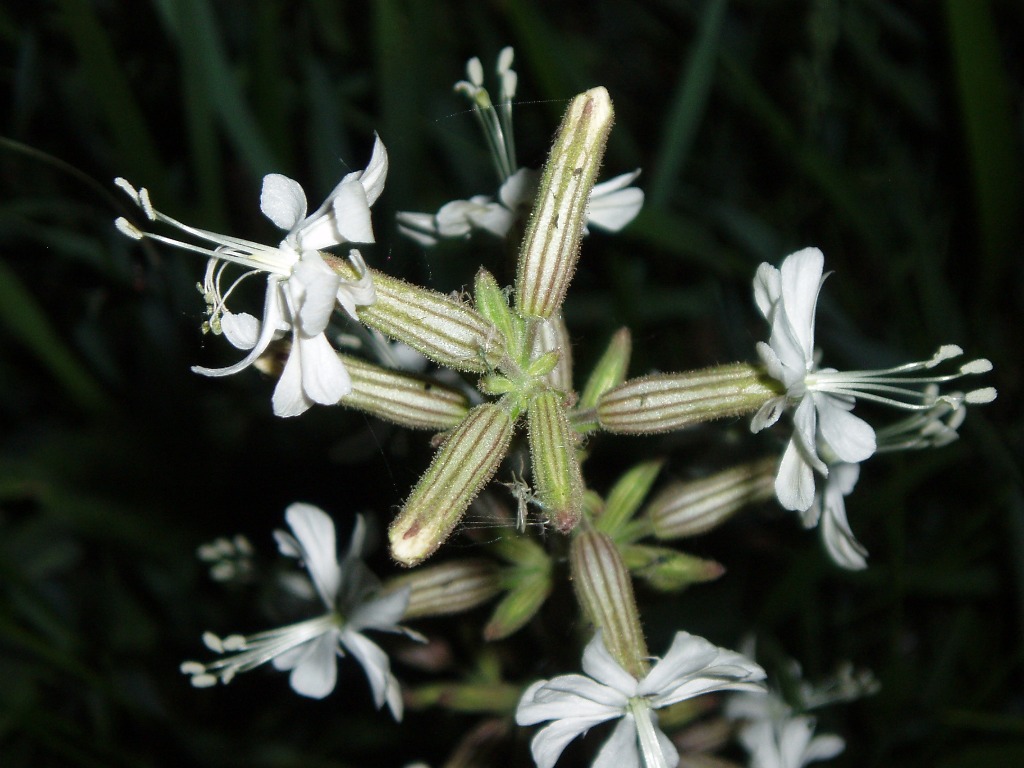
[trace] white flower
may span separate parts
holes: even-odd
[[[204,634],[204,642],[210,650],[228,655],[208,664],[188,660],[181,665],[181,671],[191,676],[193,685],[204,688],[213,685],[219,680],[226,684],[239,672],[245,672],[270,661],[276,669],[290,671],[290,686],[300,695],[319,699],[334,691],[337,675],[337,658],[349,653],[361,664],[368,678],[378,710],[386,702],[397,721],[402,717],[401,690],[384,651],[361,633],[369,629],[391,632],[403,632],[420,640],[418,635],[398,625],[407,605],[409,596],[408,588],[377,597],[380,583],[360,559],[365,538],[365,525],[361,516],[357,518],[348,554],[339,561],[337,556],[334,523],[323,511],[309,504],[294,503],[286,511],[286,519],[293,533],[275,532],[280,551],[286,555],[298,558],[305,564],[311,583],[327,610],[324,614],[298,623],[248,636],[230,635],[223,639],[211,633]]]
[[[517,221],[524,221],[533,205],[539,183],[539,171],[517,166],[512,125],[512,102],[519,78],[511,67],[515,52],[507,46],[499,55],[496,71],[499,80],[498,103],[494,104],[487,89],[483,87],[483,67],[476,56],[467,63],[467,80],[456,82],[455,89],[469,99],[485,136],[500,182],[497,197],[478,195],[465,200],[457,200],[444,204],[437,213],[399,212],[397,218],[399,232],[425,247],[436,245],[441,239],[467,239],[473,231],[483,231],[500,238],[505,238]],[[641,173],[638,169],[595,185],[592,189],[587,212],[587,225],[610,232],[618,232],[636,217],[644,202],[644,191],[631,185]]]
[[[357,307],[371,304],[376,300],[372,278],[358,250],[350,250],[349,259],[359,277],[354,281],[343,280],[328,264],[320,250],[348,242],[374,242],[369,209],[382,192],[387,171],[387,154],[378,137],[369,163],[364,170],[347,174],[315,213],[307,216],[307,201],[299,183],[279,174],[268,174],[263,181],[260,210],[276,225],[288,231],[278,246],[268,246],[191,227],[155,210],[146,189],[135,190],[124,178],[115,180],[151,220],[169,224],[197,239],[216,244],[214,249],[142,231],[122,218],[115,221],[121,232],[136,239],[148,238],[210,257],[201,290],[207,302],[209,319],[204,327],[224,335],[235,347],[250,351],[239,363],[222,368],[193,367],[195,372],[208,376],[229,376],[250,366],[265,353],[273,340],[290,331],[292,336],[291,352],[273,395],[274,413],[280,416],[298,415],[315,403],[333,405],[352,390],[349,375],[326,338],[325,331],[336,304],[354,319]],[[226,308],[227,298],[244,279],[264,272],[268,277],[261,320],[247,313],[233,313]],[[226,290],[222,286],[223,273],[229,265],[239,265],[246,269]]]
[[[782,384],[786,393],[766,403],[752,419],[751,430],[757,432],[775,423],[787,406],[795,405],[793,416],[794,432],[780,464],[775,490],[782,507],[803,512],[811,506],[815,491],[814,470],[827,477],[828,465],[819,455],[819,446],[825,446],[832,461],[857,464],[875,453],[876,439],[873,428],[851,412],[857,399],[864,399],[911,411],[926,411],[942,400],[955,407],[962,402],[989,403],[996,395],[994,388],[984,388],[961,394],[939,395],[929,394],[926,385],[951,381],[962,376],[990,371],[991,364],[982,358],[962,365],[957,373],[939,376],[914,377],[905,374],[930,369],[963,353],[956,345],[944,345],[931,359],[881,370],[844,372],[816,366],[814,343],[814,322],[818,293],[823,282],[823,256],[817,248],[808,248],[787,256],[779,269],[765,263],[759,267],[754,282],[755,303],[771,327],[769,343],[759,342],[756,349],[768,374]]]
[[[750,768],[801,768],[809,763],[834,757],[843,751],[845,744],[842,738],[833,734],[814,736],[815,718],[807,715],[798,715],[773,691],[756,693],[742,693],[731,696],[725,708],[726,717],[744,722],[739,731],[739,740],[750,756]]]
[[[829,555],[836,564],[849,570],[860,570],[867,567],[866,559],[868,552],[854,535],[847,519],[844,497],[852,492],[860,473],[860,465],[853,463],[840,463],[830,465],[824,488],[817,491],[810,507],[802,513],[804,528],[812,528],[820,523],[822,540]]]
[[[653,710],[717,690],[762,690],[763,669],[740,654],[717,647],[702,638],[683,632],[677,633],[667,654],[655,663],[648,674],[639,681],[623,669],[608,653],[599,631],[585,649],[581,665],[586,675],[570,674],[536,682],[524,692],[517,709],[516,720],[519,725],[532,725],[546,721],[553,721],[537,733],[531,743],[532,756],[538,768],[552,768],[569,742],[599,723],[615,719],[620,721],[597,755],[593,768],[632,768],[662,766],[676,766],[679,759],[676,749],[657,725],[657,717]]]

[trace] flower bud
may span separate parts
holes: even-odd
[[[600,514],[595,521],[597,528],[615,538],[617,533],[630,521],[648,493],[664,462],[658,460],[641,463],[631,469],[620,478],[612,488]]]
[[[536,500],[553,525],[563,533],[572,530],[579,521],[582,514],[583,494],[583,484],[576,452],[576,442],[562,404],[562,394],[547,389],[532,400],[528,410],[528,432]]]
[[[516,281],[517,308],[522,315],[549,318],[560,308],[576,267],[590,193],[603,156],[605,144],[613,119],[612,105],[606,89],[598,87],[577,96],[570,103],[543,170],[539,190],[520,253]]]
[[[631,434],[650,434],[680,429],[708,420],[733,417],[755,412],[763,405],[780,394],[758,369],[744,362],[678,374],[657,374],[629,380],[605,393],[599,399],[597,409],[598,422],[603,429],[611,432]]]
[[[341,399],[342,404],[411,429],[447,430],[456,427],[468,415],[470,404],[465,394],[434,380],[383,368],[347,355],[339,355],[349,373],[352,383],[352,392]]]
[[[497,365],[504,353],[498,334],[490,323],[475,310],[458,301],[438,292],[411,284],[377,271],[372,271],[377,298],[374,304],[356,308],[360,321],[394,339],[400,340],[440,365],[464,371],[483,373]],[[344,276],[343,265],[331,265]]]
[[[594,530],[582,530],[573,538],[569,555],[572,578],[578,601],[587,617],[601,631],[604,645],[622,667],[640,680],[646,673],[648,653],[640,622],[629,573],[615,544],[607,534]]]
[[[483,631],[484,639],[490,641],[500,640],[510,636],[527,624],[537,614],[552,590],[551,567],[532,569],[517,568],[513,578],[514,584],[498,604]]]
[[[535,358],[548,354],[554,354],[556,362],[550,371],[544,376],[543,381],[553,389],[568,393],[573,391],[571,340],[560,311],[547,320],[538,323],[533,352]]]
[[[660,492],[649,504],[644,513],[650,522],[654,535],[661,540],[694,536],[712,529],[728,519],[746,505],[769,499],[774,495],[774,481],[777,465],[776,457],[770,457],[735,467],[698,480],[673,483]]]
[[[409,566],[417,564],[433,553],[447,538],[481,488],[491,479],[507,452],[512,434],[513,419],[501,404],[485,403],[474,408],[458,428],[448,437],[411,493],[389,530],[392,557],[400,563]]]
[[[703,559],[667,548],[633,544],[623,546],[621,551],[624,563],[633,575],[644,580],[655,589],[667,592],[678,591],[694,583],[715,580],[725,572],[724,566],[714,561]]]
[[[591,373],[581,396],[579,405],[580,409],[591,409],[597,406],[599,398],[607,391],[623,383],[625,379],[631,354],[631,337],[628,328],[621,328],[612,337],[606,350]]]
[[[405,588],[409,589],[409,601],[402,618],[406,620],[423,617],[449,615],[467,611],[489,600],[501,591],[501,577],[495,562],[480,558],[453,561],[417,569],[388,581],[384,588],[385,593]]]

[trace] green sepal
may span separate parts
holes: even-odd
[[[662,460],[653,460],[639,464],[628,471],[617,481],[608,494],[603,509],[595,522],[598,529],[617,539],[623,528],[632,518],[649,492],[663,464]]]
[[[557,530],[567,533],[576,526],[582,515],[583,493],[584,488],[576,452],[576,441],[562,405],[562,395],[549,389],[532,398],[528,411],[528,435],[531,454],[532,472],[536,501]]]
[[[679,591],[694,583],[715,580],[725,573],[725,568],[716,561],[703,559],[668,548],[634,544],[628,544],[620,547],[624,563],[631,573],[659,591],[670,592]]]

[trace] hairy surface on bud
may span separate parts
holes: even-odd
[[[479,491],[493,476],[507,452],[512,435],[513,419],[501,404],[486,403],[476,407],[446,440],[388,530],[392,557],[403,565],[412,566],[427,558],[445,541]]]
[[[560,532],[567,532],[573,529],[581,518],[584,488],[576,452],[575,436],[566,417],[561,394],[548,389],[532,399],[528,412],[528,434],[531,453],[531,463],[536,500],[547,517]]]
[[[633,544],[623,546],[621,553],[625,564],[629,571],[646,582],[655,589],[668,592],[680,590],[694,583],[710,581],[718,578],[725,573],[725,568],[716,561],[703,559],[667,548]]]
[[[453,561],[417,569],[389,580],[383,590],[388,592],[409,588],[409,601],[402,618],[406,620],[416,618],[456,614],[469,610],[491,599],[501,591],[501,575],[496,564],[483,558],[473,558]]]
[[[600,397],[609,390],[623,383],[625,380],[631,354],[631,336],[628,328],[621,328],[612,337],[606,350],[591,373],[581,396],[579,405],[579,409],[591,409],[596,407]]]
[[[645,514],[656,537],[664,540],[698,535],[712,529],[728,519],[746,505],[766,500],[774,496],[774,482],[778,461],[776,457],[768,457],[732,468],[698,480],[673,483],[658,493],[646,508]]]
[[[498,335],[492,325],[474,309],[441,293],[408,283],[380,272],[372,271],[377,300],[373,305],[356,308],[360,321],[392,338],[404,342],[438,364],[459,370],[482,373],[490,370],[499,362],[503,354]]]
[[[570,549],[570,566],[577,598],[587,617],[602,633],[603,644],[623,668],[639,679],[646,674],[648,653],[640,622],[629,573],[615,544],[607,534],[594,530],[585,530],[578,533],[573,539]]]
[[[560,308],[576,267],[590,193],[603,156],[605,144],[613,119],[613,109],[608,93],[602,86],[576,96],[570,103],[543,170],[539,190],[520,253],[516,281],[517,308],[524,316],[550,317]]]
[[[614,538],[617,532],[631,520],[647,495],[663,464],[659,459],[642,463],[632,468],[619,479],[608,493],[607,499],[595,522],[596,527]]]
[[[572,352],[570,335],[560,312],[547,320],[538,322],[533,351],[535,358],[546,353],[557,353],[557,362],[552,370],[543,377],[543,381],[553,389],[568,393],[573,391]]]
[[[753,366],[743,362],[686,373],[653,375],[629,380],[602,395],[598,400],[597,415],[600,426],[610,432],[630,434],[650,434],[680,429],[708,420],[734,417],[755,412],[768,401],[779,396],[774,383]]]
[[[352,392],[341,399],[342,404],[411,429],[447,430],[455,427],[469,414],[470,402],[464,393],[428,378],[387,369],[347,355],[339,355],[351,376]]]

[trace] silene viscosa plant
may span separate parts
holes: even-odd
[[[504,287],[482,266],[472,279],[471,301],[406,282],[368,265],[355,245],[372,243],[371,207],[383,191],[389,164],[380,137],[364,170],[348,173],[312,215],[299,184],[279,174],[264,177],[260,210],[286,233],[278,245],[265,245],[188,226],[156,210],[145,189],[117,180],[149,221],[146,227],[119,218],[116,226],[127,235],[196,252],[208,260],[200,290],[208,306],[203,327],[248,353],[227,368],[195,367],[202,376],[225,376],[254,366],[274,373],[265,356],[285,354],[271,402],[277,416],[297,416],[314,405],[347,407],[426,434],[436,453],[388,526],[389,555],[406,571],[380,581],[363,566],[364,519],[358,516],[347,555],[338,558],[333,521],[316,507],[295,503],[285,514],[292,533],[278,533],[280,551],[305,565],[313,616],[288,626],[251,635],[205,636],[217,660],[182,664],[195,686],[210,686],[267,663],[290,672],[291,687],[301,695],[320,699],[335,690],[337,656],[353,655],[367,675],[375,704],[400,718],[404,708],[443,706],[483,718],[453,752],[458,765],[508,739],[525,753],[527,730],[539,725],[529,748],[538,768],[556,765],[569,742],[603,723],[615,723],[605,739],[583,739],[597,766],[673,766],[680,763],[681,733],[722,699],[711,692],[738,691],[749,698],[722,713],[743,724],[735,732],[754,765],[796,766],[833,756],[843,748],[839,736],[814,737],[811,718],[766,699],[763,670],[749,658],[677,628],[663,658],[649,654],[633,582],[667,594],[723,575],[721,564],[683,552],[674,542],[710,531],[748,506],[775,497],[808,527],[819,525],[827,553],[841,568],[865,568],[868,554],[852,533],[845,506],[864,461],[879,452],[940,446],[955,439],[966,408],[993,400],[993,388],[950,389],[952,382],[990,370],[985,359],[948,367],[962,350],[947,344],[927,360],[875,371],[842,372],[820,366],[814,342],[815,306],[824,278],[822,252],[809,247],[755,271],[753,304],[769,324],[768,340],[757,345],[755,359],[697,370],[629,376],[631,333],[619,329],[587,377],[577,382],[562,308],[589,228],[617,231],[634,219],[644,201],[634,171],[595,185],[613,119],[612,101],[603,87],[573,97],[540,173],[518,167],[512,138],[511,101],[518,84],[509,48],[498,59],[499,103],[492,103],[478,59],[455,89],[470,99],[493,155],[500,185],[497,195],[457,200],[434,214],[400,213],[398,229],[424,246],[479,230],[519,241],[514,283]],[[511,679],[487,654],[464,665],[465,677],[403,689],[385,651],[365,634],[378,631],[423,641],[405,622],[460,613],[498,598],[481,634],[486,643],[500,643],[531,623],[554,592],[571,593],[578,610],[545,636],[575,639],[583,669],[554,675],[545,656],[520,659]],[[766,430],[787,415],[793,424],[784,449],[654,491],[664,460],[626,465],[602,497],[587,481],[585,444],[601,436],[667,433],[716,420],[750,417],[752,432]],[[457,528],[471,506],[504,524],[465,552],[425,565]],[[227,308],[239,283],[255,275],[267,280],[262,310],[255,314]],[[230,543],[202,551],[224,579],[240,572],[243,552]],[[905,417],[876,428],[853,412],[862,401],[896,407]],[[356,336],[368,341],[362,355],[338,351],[331,342]],[[512,488],[519,514],[506,510],[501,485]],[[163,224],[184,234],[182,241],[149,230]],[[392,360],[419,361],[406,367],[380,364],[382,348]],[[510,482],[493,482],[511,453]],[[336,317],[349,324],[343,337],[333,331]]]

